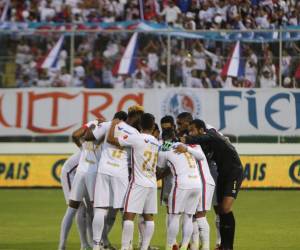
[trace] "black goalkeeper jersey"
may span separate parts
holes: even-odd
[[[242,164],[240,160],[239,156],[236,150],[232,144],[223,136],[218,133],[215,129],[209,129],[206,134],[199,136],[186,136],[186,144],[199,144],[203,149],[205,153],[211,152],[211,160],[214,160],[216,162],[218,170],[219,178],[234,179],[240,175],[242,168]]]

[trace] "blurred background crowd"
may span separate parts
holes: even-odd
[[[132,33],[106,33],[94,32],[87,35],[74,34],[73,45],[70,36],[65,37],[58,58],[57,66],[53,68],[43,68],[42,64],[49,52],[57,42],[61,35],[57,33],[43,33],[27,35],[6,32],[0,35],[0,82],[2,87],[76,87],[82,86],[90,88],[164,88],[169,86],[203,88],[257,87],[270,88],[281,86],[287,88],[300,87],[300,43],[296,41],[284,41],[281,45],[278,41],[267,43],[241,43],[241,54],[244,64],[244,76],[230,77],[222,73],[226,63],[230,58],[235,42],[226,42],[172,37],[168,42],[166,37],[148,33],[139,33],[138,48],[135,61],[136,67],[132,74],[119,75],[116,69],[119,62],[123,55]],[[288,26],[298,26],[300,19],[300,1],[292,0],[151,0],[31,0],[24,1],[10,0],[0,0],[0,14],[2,22],[36,22],[67,23],[114,22],[143,19],[149,21],[168,24],[169,26],[193,30],[219,30],[276,29]]]

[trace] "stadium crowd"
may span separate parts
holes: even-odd
[[[59,35],[40,34],[33,36],[6,35],[3,39],[8,46],[0,50],[3,61],[0,66],[2,73],[2,86],[6,86],[5,82],[16,82],[15,87],[29,87],[33,86],[46,87],[84,86],[90,88],[129,88],[133,87],[148,88],[163,88],[167,86],[167,75],[169,75],[171,86],[183,86],[199,88],[258,87],[277,87],[281,81],[283,87],[291,88],[300,86],[300,59],[296,56],[300,50],[300,46],[295,42],[284,42],[281,56],[281,76],[279,76],[280,70],[280,55],[278,43],[242,43],[242,57],[245,63],[245,73],[243,77],[228,77],[221,72],[228,59],[235,43],[216,42],[205,40],[180,39],[172,38],[171,43],[171,58],[168,57],[167,38],[155,35],[139,34],[141,40],[136,57],[136,69],[131,75],[117,75],[116,66],[123,54],[130,38],[130,34],[98,34],[94,33],[85,37],[79,35],[75,37],[75,51],[71,51],[71,43],[70,38],[65,38],[59,57],[57,67],[53,69],[44,69],[41,65],[50,50],[59,39]],[[229,0],[202,1],[186,0],[169,1],[161,0],[143,0],[143,18],[147,20],[164,23],[174,26],[193,30],[198,29],[255,29],[278,28],[284,25],[299,25],[299,13],[300,2],[296,1],[258,0],[247,1]],[[55,0],[9,1],[1,0],[0,5],[1,20],[16,22],[71,22],[75,23],[92,22],[109,22],[141,19],[141,12],[138,0],[116,0],[112,1],[104,0]],[[16,74],[10,73],[7,64],[11,63],[15,69]]]
[[[4,19],[5,21],[20,22],[42,22],[46,21],[51,22],[109,22],[142,19],[160,22],[166,22],[171,25],[184,27],[190,29],[221,29],[219,28],[232,29],[267,28],[279,27],[282,25],[299,25],[299,14],[300,2],[295,0],[145,0],[141,1],[137,0],[29,0],[25,1],[11,0],[0,0],[0,7],[3,11],[7,2],[11,2]],[[142,17],[140,12],[141,8],[140,3],[143,4],[143,12]]]

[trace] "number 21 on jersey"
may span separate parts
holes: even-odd
[[[158,158],[158,152],[154,153],[150,151],[145,151],[144,154],[145,159],[143,164],[142,167],[143,171],[150,172],[154,173],[155,172],[155,168],[157,164]],[[150,165],[150,169],[149,167]]]

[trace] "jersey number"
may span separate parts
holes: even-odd
[[[120,159],[122,155],[123,151],[121,150],[113,150],[112,155],[114,158]]]
[[[188,162],[190,168],[195,168],[196,166],[195,160],[194,158],[190,153],[186,152],[185,151],[184,155],[186,159]]]
[[[144,157],[146,158],[142,166],[143,171],[147,171],[154,172],[155,170],[156,164],[157,166],[158,157],[158,153],[154,153],[150,151],[145,151],[144,153]],[[150,169],[147,169],[147,165],[149,164],[152,159],[153,161],[153,162]]]

